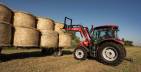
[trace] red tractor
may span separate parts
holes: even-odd
[[[126,51],[123,45],[124,44],[123,41],[118,38],[117,34],[118,30],[118,26],[114,25],[107,25],[96,27],[94,29],[93,24],[91,28],[92,29],[88,29],[88,27],[84,27],[83,25],[72,25],[72,19],[71,19],[67,17],[65,17],[64,24],[65,24],[64,28],[67,32],[68,31],[80,32],[81,36],[85,39],[84,40],[80,42],[77,48],[75,48],[74,53],[74,58],[80,60],[84,60],[88,58],[89,57],[93,57],[97,59],[99,61],[106,64],[113,65],[117,65],[121,63],[124,59],[126,56]],[[68,25],[66,24],[69,19],[70,21],[70,25]]]

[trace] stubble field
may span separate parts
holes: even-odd
[[[64,50],[64,55],[60,57],[48,56],[42,54],[39,49],[4,49],[2,52],[4,55],[1,56],[0,68],[0,72],[141,72],[141,48],[139,47],[126,47],[127,53],[127,59],[124,60],[120,65],[116,66],[110,66],[102,64],[97,61],[92,59],[88,59],[83,61],[75,60],[73,57],[71,50]]]

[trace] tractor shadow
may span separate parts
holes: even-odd
[[[49,56],[53,56],[53,54],[44,54],[40,51],[34,51],[32,52],[23,52],[17,53],[5,54],[1,54],[0,57],[0,62],[5,62],[18,59],[22,59],[36,57],[42,57]],[[68,55],[72,54],[72,52],[68,50],[63,50],[63,55]]]

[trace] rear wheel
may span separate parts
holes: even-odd
[[[88,54],[86,49],[82,47],[80,48],[76,48],[74,51],[74,58],[78,60],[85,60],[87,58]]]
[[[62,48],[56,48],[54,54],[54,56],[62,56],[63,54]]]
[[[111,42],[105,42],[107,43],[103,43],[98,50],[97,53],[98,57],[97,55],[99,61],[103,63],[105,63],[111,65],[116,65],[120,64],[123,60],[125,56],[125,50],[121,45]]]

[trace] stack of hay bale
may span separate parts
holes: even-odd
[[[0,4],[0,47],[5,46],[11,46],[11,42],[12,40],[11,41],[12,33],[12,17],[13,13],[11,9],[10,9],[4,5]]]
[[[1,4],[0,5],[0,46],[9,46],[11,44],[16,47],[33,47],[50,48],[55,48],[62,47],[60,48],[69,47],[71,46],[71,35],[67,33],[65,33],[63,29],[64,25],[65,24],[60,23],[56,23],[52,20],[48,18],[38,17],[36,17],[29,13],[22,12],[16,11],[14,12],[7,7]]]
[[[67,48],[71,46],[71,34],[65,32],[64,28],[63,30],[64,24],[62,23],[56,22],[55,25],[55,32],[56,30],[59,34],[59,45],[57,45],[61,48]]]
[[[54,32],[54,25],[55,25],[53,20],[52,20],[48,18],[44,18],[38,17],[40,18],[36,18],[38,19],[37,24],[37,28],[41,33],[40,46],[43,48],[57,48],[58,46],[58,34],[55,30]]]
[[[35,29],[36,25],[36,17],[35,17],[32,15],[28,13],[20,12],[15,12],[14,15],[14,23],[13,24],[15,29],[14,38],[14,46],[19,47],[38,47],[39,45],[39,31]]]

